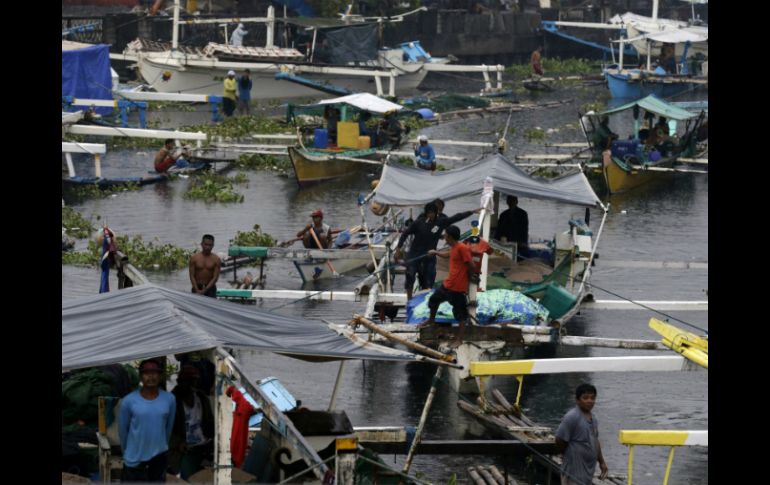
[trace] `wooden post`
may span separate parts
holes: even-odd
[[[335,442],[336,451],[335,466],[335,485],[353,485],[356,483],[355,478],[355,468],[357,457],[357,452],[358,444],[356,438],[338,438]]]
[[[443,370],[443,366],[439,366],[433,378],[432,385],[423,410],[414,439],[408,453],[407,458],[402,471],[405,474],[407,474],[411,465],[412,460],[417,447],[420,441],[422,432],[431,406],[436,393],[437,385],[440,380]]]
[[[231,400],[225,393],[226,386],[223,377],[229,374],[227,366],[220,355],[216,354],[215,359],[217,379],[218,381],[215,386],[215,443],[214,454],[215,458],[214,481],[214,485],[222,485],[231,483],[232,470],[231,466],[230,436],[232,428],[232,407]]]
[[[354,315],[354,321],[365,326],[367,328],[389,339],[402,344],[409,348],[418,352],[446,362],[454,362],[454,358],[452,356],[444,354],[422,345],[410,341],[380,328],[373,322],[359,315]]]
[[[65,155],[67,165],[68,169],[69,177],[75,177],[75,172],[71,154],[70,152],[66,152]]]

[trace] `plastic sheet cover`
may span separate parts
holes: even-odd
[[[322,322],[290,317],[259,310],[253,307],[151,285],[142,285],[135,287],[62,302],[62,370],[81,368],[225,346],[250,348],[275,352],[306,360],[366,359],[400,361],[415,361],[415,355],[386,347],[380,352],[375,345],[362,346],[339,334]]]

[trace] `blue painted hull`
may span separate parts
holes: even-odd
[[[640,99],[652,94],[660,98],[666,98],[677,95],[692,89],[697,85],[693,83],[668,83],[656,82],[648,80],[642,81],[629,81],[627,75],[620,75],[607,73],[606,77],[612,98]]]

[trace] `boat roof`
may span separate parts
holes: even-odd
[[[649,33],[626,39],[622,39],[623,42],[630,42],[638,40],[648,39],[654,41],[664,43],[682,43],[689,42],[693,43],[704,42],[708,42],[708,31],[697,27],[688,27],[675,30],[666,30],[658,32]],[[612,42],[618,43],[621,40],[613,40]]]
[[[385,164],[379,183],[373,193],[373,199],[378,202],[399,206],[421,205],[439,198],[448,200],[463,196],[482,192],[484,181],[487,177],[491,177],[495,190],[508,195],[557,201],[575,205],[591,207],[601,207],[601,202],[582,172],[578,172],[551,179],[540,178],[531,176],[515,165],[513,161],[499,154],[494,154],[466,166],[452,170],[432,172],[396,164]]]
[[[185,352],[210,349],[221,346],[244,347],[275,352],[301,359],[317,361],[347,359],[364,359],[398,361],[418,361],[414,354],[369,343],[357,343],[347,338],[325,323],[281,315],[230,302],[170,289],[150,284],[120,290],[62,302],[62,370],[82,368]]]
[[[649,95],[646,97],[603,112],[589,115],[590,116],[600,116],[609,115],[632,109],[636,106],[638,106],[648,111],[667,118],[682,121],[694,118],[699,114],[690,112],[684,109],[665,102],[653,95]]]
[[[403,106],[378,97],[369,93],[358,93],[321,101],[313,105],[309,105],[306,107],[339,104],[345,104],[353,106],[361,110],[368,111],[373,113],[384,114],[403,109]]]

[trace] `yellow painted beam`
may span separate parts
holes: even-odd
[[[652,317],[649,322],[649,326],[663,337],[661,343],[695,363],[707,369],[708,369],[708,339],[701,337],[672,325],[661,321]]]
[[[357,450],[357,438],[337,438],[336,441],[336,450]]]
[[[689,435],[688,431],[645,430],[644,430],[619,430],[619,443],[626,445],[668,446],[684,446]]]
[[[470,376],[476,376],[507,375],[526,375],[531,374],[535,363],[535,360],[515,360],[513,361],[495,361],[471,362],[470,367]]]

